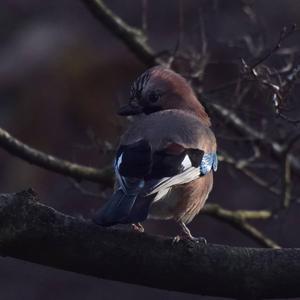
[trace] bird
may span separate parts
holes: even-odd
[[[132,84],[128,103],[120,108],[119,115],[124,116],[133,116],[133,122],[121,137],[114,161],[114,169],[116,180],[113,194],[100,210],[95,213],[93,219],[96,224],[107,227],[119,224],[132,224],[133,228],[140,231],[145,231],[141,223],[147,219],[174,220],[180,227],[180,233],[175,239],[186,239],[194,241],[207,241],[201,237],[194,237],[187,226],[200,211],[203,207],[213,186],[213,171],[217,171],[217,149],[216,138],[211,128],[211,121],[204,107],[197,98],[190,84],[179,74],[169,68],[161,66],[156,66],[146,70]]]

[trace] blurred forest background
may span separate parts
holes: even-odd
[[[121,42],[97,22],[81,1],[59,0],[46,1],[30,0],[1,0],[0,8],[0,126],[24,142],[38,149],[65,159],[100,168],[111,163],[118,138],[126,126],[126,120],[118,116],[116,112],[120,104],[127,101],[131,82],[146,68]],[[263,50],[274,46],[283,27],[300,21],[300,2],[296,0],[232,1],[219,0],[157,1],[127,0],[109,0],[106,4],[131,25],[139,27],[144,26],[151,44],[156,51],[174,51],[180,39],[178,52],[194,54],[205,46],[208,60],[203,74],[201,90],[208,91],[239,76],[241,57],[247,61],[259,56]],[[8,258],[0,258],[0,297],[5,300],[34,299],[129,299],[195,299],[199,297],[106,281],[36,265]],[[70,179],[26,163],[0,149],[0,193],[19,191],[31,187],[39,194],[41,201],[63,212],[89,218],[95,209],[102,205],[111,189],[83,182],[83,187],[103,196],[97,198],[82,194]],[[280,199],[266,188],[261,187],[245,176],[235,172],[230,165],[221,162],[215,177],[215,186],[208,203],[217,203],[228,209],[272,209]],[[236,111],[244,110],[243,119],[266,130],[266,135],[282,141],[287,125],[293,134],[299,130],[297,124],[289,124],[275,116],[271,92],[251,94],[244,92],[248,95]],[[300,209],[297,198],[290,207],[281,211],[269,220],[252,222],[282,247],[299,247],[300,221],[299,217]],[[229,225],[205,215],[200,215],[189,225],[194,235],[206,236],[208,242],[242,246],[257,246],[256,242]],[[226,133],[226,123],[221,123],[212,115],[219,144],[224,146],[239,158],[250,157],[252,147],[248,152],[245,142]],[[286,40],[282,52],[270,60],[272,67],[283,68],[291,58],[293,67],[297,64],[300,35],[296,33]],[[146,221],[145,228],[147,232],[174,236],[179,228],[172,222],[154,222]],[[261,176],[268,175],[273,181],[274,186],[280,187],[280,171],[269,166],[258,171]],[[219,101],[232,106],[233,100],[222,94],[212,96],[211,101]],[[298,105],[295,101],[291,116],[296,118]]]

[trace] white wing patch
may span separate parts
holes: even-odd
[[[184,158],[184,159],[181,164],[183,166],[183,170],[185,170],[192,166],[191,160],[190,159],[188,155],[187,154]]]
[[[119,171],[120,165],[121,167],[123,157],[123,153],[121,153],[121,154],[117,159],[115,165],[115,166]]]
[[[151,188],[148,194],[148,195],[153,194],[159,192],[162,188],[162,190],[167,189],[175,185],[177,185],[187,183],[196,179],[200,176],[200,168],[190,167],[185,171],[179,174],[172,177],[166,177],[155,183]]]

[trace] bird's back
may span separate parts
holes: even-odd
[[[139,140],[143,139],[148,141],[154,151],[163,148],[170,143],[178,143],[186,148],[199,149],[205,152],[216,152],[216,140],[214,135],[210,128],[202,124],[198,118],[192,114],[181,110],[173,109],[171,110],[165,110],[141,117],[132,124],[122,137],[120,144],[123,145],[133,144]]]

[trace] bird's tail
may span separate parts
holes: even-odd
[[[104,205],[101,209],[96,212],[92,220],[97,224],[103,226],[111,226],[121,222],[125,218],[129,215],[134,203],[137,196],[136,194],[130,195],[126,194],[122,189],[118,189]]]

